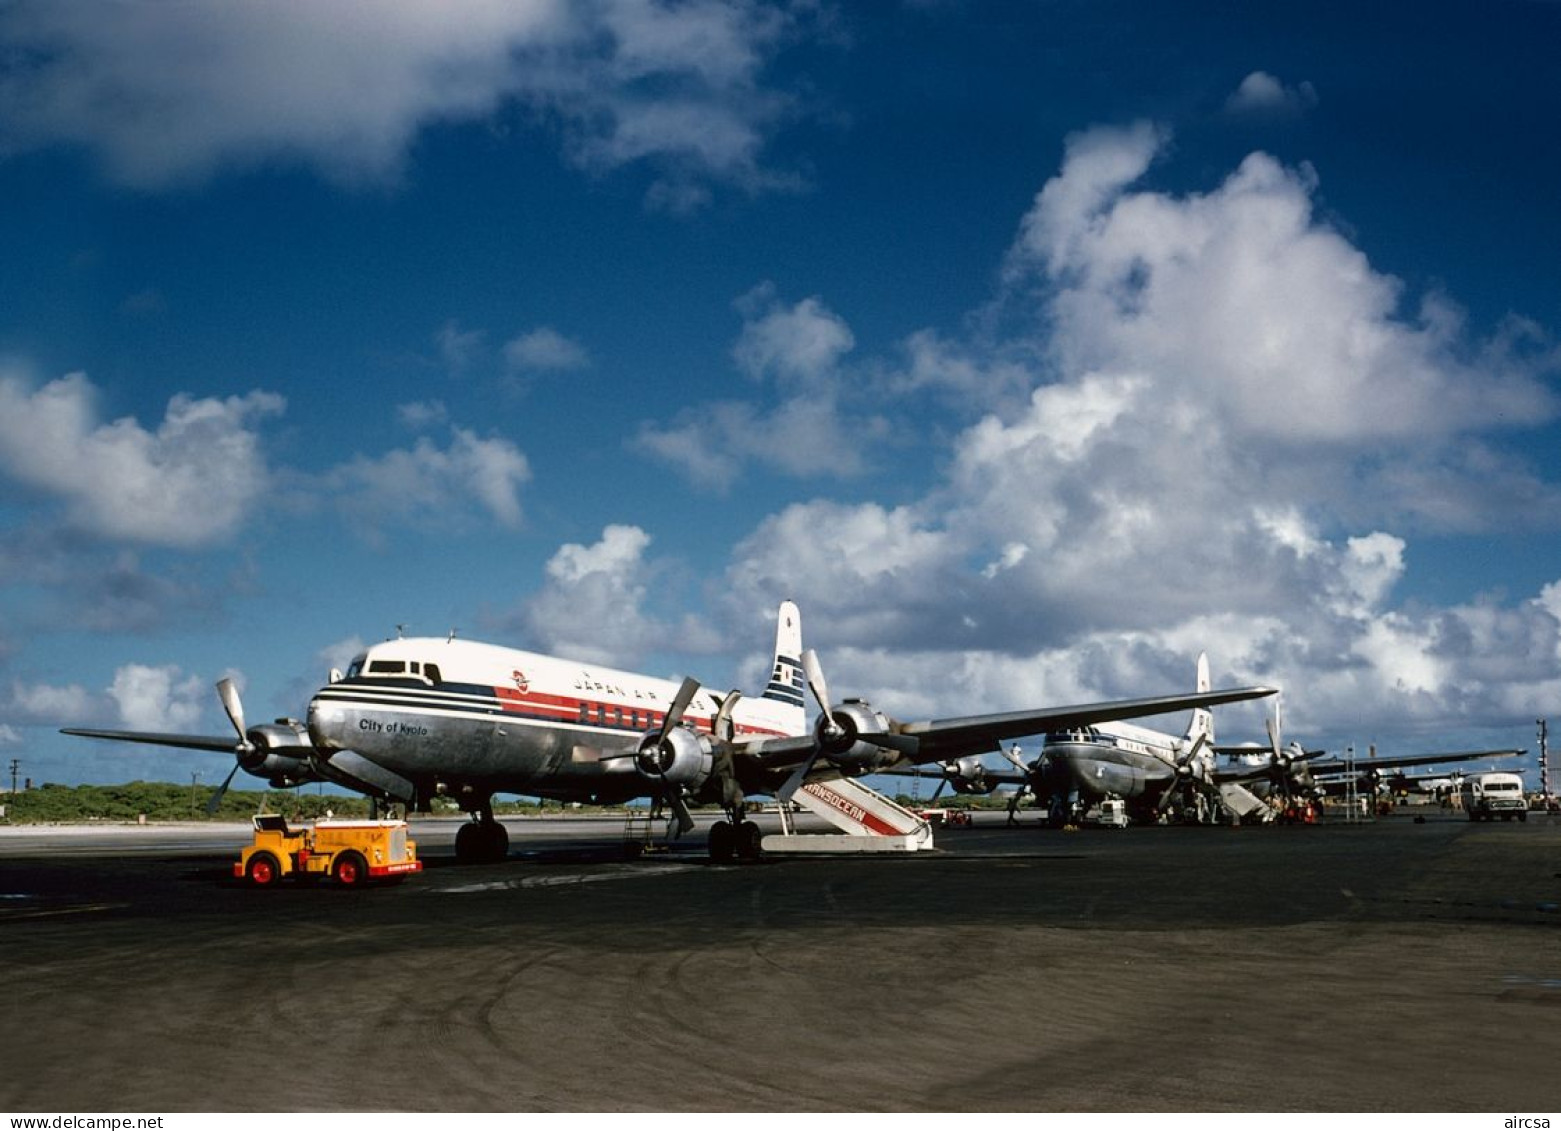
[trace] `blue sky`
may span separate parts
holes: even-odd
[[[1527,744],[1561,692],[1560,208],[1555,208],[1561,4],[1422,4],[1414,15],[1332,3],[1281,14],[1228,4],[602,3],[176,6],[0,3],[0,752],[38,782],[225,774],[194,755],[95,746],[55,734],[68,724],[223,732],[213,681],[239,678],[251,717],[298,714],[331,665],[401,624],[739,687],[761,681],[779,599],[796,598],[834,688],[909,717],[1183,690],[1204,647],[1220,681],[1280,684],[1291,736],[1395,752]],[[1258,737],[1260,713],[1228,713],[1222,737]]]

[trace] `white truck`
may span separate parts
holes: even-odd
[[[1521,821],[1526,821],[1527,805],[1521,777],[1513,773],[1492,772],[1467,776],[1459,787],[1462,805],[1471,821],[1502,819],[1509,822],[1515,817]]]

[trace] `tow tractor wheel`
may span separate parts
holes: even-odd
[[[708,844],[709,855],[712,862],[722,864],[730,862],[737,847],[737,839],[736,832],[731,824],[724,820],[718,820],[710,828]]]
[[[337,857],[332,866],[332,877],[343,887],[357,887],[366,884],[368,877],[368,867],[364,858],[356,851],[347,851]]]
[[[762,833],[757,824],[751,821],[743,821],[736,831],[736,846],[737,854],[740,858],[748,860],[759,860],[762,855]]]
[[[251,885],[262,888],[273,887],[277,885],[281,877],[280,867],[275,857],[268,853],[261,852],[252,855],[246,867],[246,877]]]

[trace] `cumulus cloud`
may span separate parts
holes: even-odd
[[[131,664],[118,668],[108,693],[117,705],[121,721],[127,729],[178,732],[188,732],[197,725],[211,696],[210,688],[197,676],[186,676],[177,665],[154,666]]]
[[[507,365],[513,370],[571,370],[585,368],[591,360],[584,347],[549,327],[543,326],[518,336],[505,344],[503,353]]]
[[[1062,169],[1038,193],[1003,264],[1001,305],[1010,317],[1003,341],[923,339],[931,359],[953,375],[1001,372],[1030,386],[957,433],[939,481],[898,508],[817,500],[769,517],[737,549],[727,575],[734,610],[793,594],[826,653],[832,684],[861,690],[900,710],[937,714],[1189,688],[1192,656],[1208,648],[1220,679],[1292,685],[1286,713],[1296,727],[1477,725],[1535,710],[1561,687],[1555,587],[1533,600],[1424,607],[1400,597],[1415,560],[1412,537],[1423,530],[1476,533],[1518,516],[1561,515],[1557,486],[1503,452],[1494,438],[1517,421],[1555,418],[1553,350],[1510,348],[1507,330],[1479,341],[1444,295],[1412,303],[1404,288],[1313,211],[1316,175],[1255,153],[1210,191],[1178,195],[1135,188],[1169,141],[1158,126],[1090,130],[1069,140]]]
[[[197,181],[221,170],[279,163],[308,166],[341,183],[384,182],[399,177],[415,135],[431,124],[485,120],[516,106],[561,126],[569,156],[584,166],[606,170],[648,159],[661,171],[652,200],[668,206],[688,206],[711,179],[755,190],[795,180],[759,162],[768,131],[792,109],[791,101],[761,83],[766,61],[807,22],[785,7],[712,0],[670,6],[643,0],[480,2],[463,5],[458,19],[422,0],[370,4],[185,4],[78,6],[25,1],[0,10],[0,48],[15,61],[0,81],[0,154],[63,144],[86,148],[121,183],[148,189]]]
[[[473,366],[484,350],[486,335],[482,330],[464,329],[458,321],[452,319],[444,323],[436,333],[434,338],[440,362],[451,375],[460,375]]]
[[[383,524],[409,518],[440,522],[459,521],[476,511],[504,528],[519,528],[523,515],[519,492],[532,476],[527,458],[512,442],[501,437],[482,438],[466,428],[452,427],[450,445],[441,448],[428,437],[419,437],[412,448],[394,449],[372,458],[360,455],[324,475],[323,484],[359,529],[371,534]]]
[[[673,621],[660,620],[646,608],[651,582],[663,573],[663,567],[646,558],[652,539],[642,528],[628,525],[608,525],[594,545],[571,543],[560,547],[546,567],[546,584],[505,621],[505,628],[518,634],[525,645],[588,663],[621,666],[661,649],[708,651],[717,646],[709,631],[690,618]]]
[[[1318,97],[1313,84],[1304,81],[1295,86],[1288,86],[1272,75],[1262,71],[1254,71],[1246,76],[1226,101],[1225,108],[1227,113],[1238,115],[1297,115],[1317,105]]]
[[[18,376],[0,376],[0,466],[15,480],[63,503],[70,523],[82,530],[107,538],[158,545],[192,548],[228,539],[238,530],[266,489],[269,474],[254,423],[282,412],[286,402],[278,395],[260,391],[223,399],[175,396],[154,432],[129,417],[103,423],[96,408],[97,391],[84,375],[76,372],[35,389]]]
[[[444,424],[448,419],[448,410],[444,402],[437,400],[405,403],[397,406],[397,417],[404,426],[416,431],[421,431]]]
[[[889,435],[888,421],[871,411],[859,409],[848,398],[851,376],[841,369],[842,360],[855,344],[847,323],[814,296],[787,306],[766,283],[736,303],[745,320],[732,354],[739,370],[762,387],[757,399],[720,401],[691,406],[666,423],[644,422],[635,440],[636,448],[676,467],[697,486],[717,491],[728,490],[748,467],[755,464],[796,478],[857,476],[869,466],[872,449]]]
[[[77,683],[62,686],[14,681],[6,708],[7,717],[14,722],[23,725],[36,724],[57,726],[102,717],[99,707],[91,693]]]
[[[740,300],[737,307],[748,316],[732,354],[739,368],[755,380],[771,377],[782,385],[813,386],[834,372],[843,357],[855,346],[854,337],[845,321],[824,306],[818,297],[809,297],[789,307],[777,300],[772,286],[766,284]]]

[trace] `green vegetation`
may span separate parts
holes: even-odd
[[[68,786],[49,784],[10,796],[0,792],[6,810],[6,820],[13,824],[101,821],[134,822],[144,816],[147,821],[183,821],[246,822],[256,812],[276,812],[300,821],[324,818],[328,809],[340,817],[367,817],[370,803],[361,796],[333,792],[324,794],[315,787],[293,790],[229,790],[214,814],[208,816],[206,807],[216,786],[137,781],[124,784]],[[584,806],[531,799],[495,799],[494,810],[497,815],[521,816],[550,812],[622,812],[622,806]],[[938,807],[966,809],[1004,809],[1007,798],[953,795],[938,799]],[[460,811],[453,801],[438,797],[432,807],[436,814],[456,815]],[[927,800],[915,801],[903,792],[896,800],[911,809],[926,806]]]
[[[0,792],[9,824],[103,821],[137,822],[143,815],[147,821],[183,821],[246,822],[257,812],[275,812],[300,821],[324,818],[328,809],[337,817],[368,817],[369,800],[357,795],[318,792],[313,786],[298,790],[228,790],[215,813],[208,816],[206,807],[216,786],[137,781],[119,785],[65,786],[51,783],[10,796]],[[494,812],[500,815],[525,815],[543,812],[580,811],[582,807],[518,799],[495,799]],[[434,801],[433,813],[455,815],[461,811],[451,800],[441,798]],[[622,807],[588,806],[584,810],[620,812]]]
[[[98,820],[135,822],[143,815],[149,821],[247,821],[254,812],[279,812],[304,819],[323,817],[327,808],[342,816],[367,816],[368,801],[356,796],[268,790],[264,791],[230,790],[210,818],[205,810],[215,786],[136,781],[118,785],[65,786],[52,783],[5,798],[7,818],[11,823],[44,823]]]

